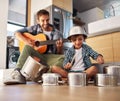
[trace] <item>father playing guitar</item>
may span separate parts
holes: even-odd
[[[13,81],[12,80],[13,79],[24,78],[20,71],[22,68],[25,62],[28,57],[29,56],[30,56],[39,62],[42,63],[48,67],[44,68],[43,67],[43,72],[47,72],[48,70],[52,72],[58,72],[60,67],[62,67],[64,58],[64,55],[62,55],[63,51],[63,43],[62,39],[63,39],[62,33],[56,29],[55,29],[53,25],[49,24],[49,12],[43,9],[41,10],[39,10],[36,15],[37,20],[37,24],[29,27],[27,27],[23,29],[17,30],[15,33],[16,38],[22,42],[24,43],[24,47],[21,52],[21,53],[17,62],[17,66],[16,68],[11,75],[11,79],[12,77],[11,81],[9,80],[4,83],[6,84],[10,84],[8,83]],[[33,38],[26,37],[26,33],[30,34],[28,35],[36,36],[40,34],[42,35],[44,33],[46,39],[49,40],[58,40],[54,43],[56,44],[48,45],[47,44],[47,49],[43,52],[38,51],[38,50],[33,47],[35,47],[35,43],[37,39],[35,37]],[[61,70],[60,72],[62,77],[66,77],[67,75],[67,74],[64,70],[60,69]],[[26,83],[24,79],[23,81],[25,82],[16,82],[19,84],[24,84]],[[41,47],[41,51],[42,51],[42,46],[39,46],[40,49]],[[57,67],[59,68],[56,70],[53,69]],[[42,38],[38,40],[45,40],[43,39]],[[37,78],[37,82],[39,79],[40,78]],[[17,74],[16,72],[17,70]],[[14,81],[16,80],[13,80]]]

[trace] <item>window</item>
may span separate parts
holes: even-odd
[[[27,19],[26,21],[27,15],[27,2],[28,4],[27,0],[9,0],[9,4],[8,17],[7,32],[7,60],[6,64],[7,68],[14,68],[16,65],[16,63],[18,59],[20,53],[19,52],[19,45],[18,40],[14,37],[14,33],[15,31],[24,27],[27,26]]]
[[[27,22],[26,20],[27,16],[27,0],[9,0],[9,4],[8,17],[8,22],[15,24],[21,25],[22,26],[26,26]]]
[[[23,28],[23,26],[16,25],[14,24],[8,23],[7,25],[7,29],[8,35],[6,36],[14,36],[14,32],[19,29]]]
[[[9,4],[8,17],[7,32],[7,46],[14,46],[15,45],[16,47],[16,43],[18,43],[15,38],[14,35],[14,33],[15,31],[24,27],[27,26],[27,19],[26,21],[27,15],[27,5],[28,1],[26,0],[9,0]],[[8,40],[13,40],[11,42]]]

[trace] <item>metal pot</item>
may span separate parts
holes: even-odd
[[[118,78],[118,85],[120,85],[120,66],[107,66],[109,67],[105,67],[105,73],[113,75],[116,75]]]
[[[59,80],[61,77],[59,74],[55,73],[45,73],[42,75],[43,85],[59,85]]]
[[[69,73],[68,76],[68,80],[69,86],[86,86],[86,73]]]
[[[109,74],[98,74],[100,73],[96,74],[95,85],[98,86],[117,86],[117,76]]]
[[[26,61],[21,70],[21,73],[27,78],[25,79],[33,80],[34,80],[34,79],[39,71],[41,64],[35,60],[30,56],[29,56]]]

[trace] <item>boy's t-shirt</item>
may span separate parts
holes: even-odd
[[[75,56],[75,61],[70,71],[84,71],[85,68],[82,55],[82,47],[79,49],[75,49],[75,53],[76,51]]]

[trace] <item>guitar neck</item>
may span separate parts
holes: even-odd
[[[36,46],[49,45],[55,44],[57,40],[48,40],[46,41],[36,41],[35,44]],[[61,41],[65,42],[68,42],[68,39],[64,39]]]

